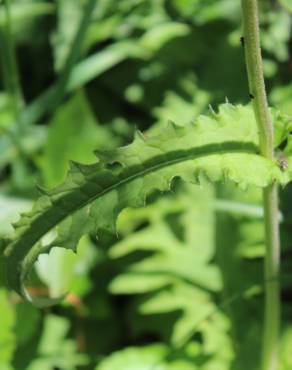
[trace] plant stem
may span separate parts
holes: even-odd
[[[265,188],[263,192],[264,206],[265,241],[266,245],[265,268],[265,304],[264,325],[262,359],[262,370],[276,370],[278,366],[279,329],[280,325],[280,290],[278,281],[280,264],[280,243],[279,236],[278,205],[278,198],[277,185],[274,183]],[[257,0],[241,0],[242,5],[246,62],[250,92],[253,97],[253,106],[259,132],[260,149],[261,155],[270,160],[274,160],[273,137],[273,128],[271,116],[268,107],[263,71],[263,64],[261,55],[258,7]]]

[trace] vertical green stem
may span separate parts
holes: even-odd
[[[264,207],[266,252],[265,261],[265,308],[262,359],[262,370],[276,370],[278,366],[278,350],[280,318],[280,298],[278,276],[279,278],[280,258],[280,246],[278,216],[278,197],[276,184],[271,184],[263,190]],[[250,92],[253,97],[253,106],[259,131],[260,149],[261,154],[266,158],[272,160],[274,159],[273,139],[273,128],[272,121],[268,106],[263,73],[263,66],[261,54],[258,9],[257,0],[241,0],[242,4],[246,62]]]

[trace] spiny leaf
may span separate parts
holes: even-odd
[[[74,250],[80,237],[85,233],[92,232],[98,234],[104,230],[115,232],[116,219],[121,210],[127,207],[139,207],[144,205],[147,195],[154,190],[164,191],[169,190],[173,179],[178,176],[187,181],[199,183],[204,179],[212,182],[230,180],[244,188],[250,185],[264,187],[275,180],[283,184],[289,182],[291,169],[282,172],[277,163],[265,159],[257,154],[258,138],[256,125],[251,107],[220,105],[218,114],[212,113],[208,116],[199,116],[195,123],[184,126],[168,125],[159,136],[147,138],[137,135],[133,143],[124,147],[98,153],[99,158],[97,164],[87,165],[72,162],[65,183],[41,196],[31,212],[23,214],[15,227],[15,237],[8,244],[4,252],[6,259],[7,278],[10,286],[24,297],[38,305],[47,305],[50,301],[31,298],[24,286],[24,282],[39,254],[47,252],[54,246],[60,246]],[[286,138],[287,122],[278,117],[275,129],[280,132],[276,137]]]

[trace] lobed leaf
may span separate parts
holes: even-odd
[[[116,219],[121,210],[127,207],[140,207],[144,205],[148,194],[154,190],[165,191],[170,189],[172,180],[177,176],[188,182],[200,183],[207,180],[212,182],[230,180],[245,188],[250,185],[264,187],[274,181],[284,184],[288,182],[291,176],[291,168],[283,172],[276,162],[269,161],[257,154],[258,136],[252,108],[225,104],[220,106],[218,114],[212,111],[209,116],[199,116],[195,123],[180,127],[170,123],[159,136],[147,138],[138,132],[133,143],[124,147],[96,153],[98,160],[97,164],[86,165],[72,162],[66,181],[58,187],[49,191],[40,189],[43,194],[38,200],[31,212],[23,214],[15,226],[15,238],[7,242],[5,250],[7,279],[10,286],[25,298],[39,306],[55,303],[57,300],[32,298],[26,290],[24,283],[34,263],[40,254],[48,251],[55,246],[76,250],[76,245],[83,234],[91,232],[98,235],[105,231],[115,232]],[[273,114],[276,118],[276,145],[287,137],[288,121],[277,114]]]

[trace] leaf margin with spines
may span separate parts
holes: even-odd
[[[269,161],[258,155],[258,134],[251,107],[237,106],[227,103],[219,106],[218,114],[213,111],[207,116],[199,116],[196,122],[181,127],[171,122],[160,135],[148,138],[137,131],[134,141],[127,146],[111,150],[96,151],[98,163],[86,165],[70,161],[70,168],[65,183],[49,191],[41,189],[42,196],[38,199],[32,211],[22,215],[19,221],[13,225],[16,231],[14,239],[9,242],[4,251],[8,284],[27,300],[40,307],[56,303],[58,299],[35,298],[31,297],[24,286],[24,282],[39,254],[49,251],[54,245],[76,250],[76,245],[81,236],[85,233],[93,231],[97,234],[105,227],[114,232],[116,219],[123,208],[144,206],[148,193],[156,189],[163,191],[169,190],[173,179],[178,176],[187,181],[199,183],[203,177],[210,181],[231,180],[240,183],[236,169],[236,161],[231,165],[231,169],[224,167],[224,161],[228,162],[228,156],[238,154],[252,156],[251,166],[256,162],[265,169],[264,176],[256,181],[251,181],[251,185],[266,186],[274,180],[286,184],[292,176],[292,169],[284,173],[275,162]],[[140,185],[140,193],[136,195],[134,190],[140,178],[144,180],[152,174],[171,168],[164,178],[153,177],[156,182]],[[61,237],[44,246],[39,243],[40,239],[60,223]],[[284,122],[279,119],[277,141],[283,141],[287,135],[291,125],[289,120]],[[87,214],[90,222],[77,229],[70,224],[78,217],[84,220]],[[211,161],[211,171],[208,172],[208,158],[218,156],[219,165],[213,166]],[[104,208],[108,208],[97,222],[101,206],[100,202],[103,197]],[[192,173],[182,165],[194,160]],[[127,186],[134,183],[131,196],[127,196]],[[108,205],[105,201],[114,195],[115,207],[111,208],[111,198]],[[68,236],[73,228],[77,234],[70,241]],[[204,163],[195,168],[203,157],[207,158]],[[248,121],[246,127],[242,124],[241,120]],[[108,216],[110,223],[106,225]]]

